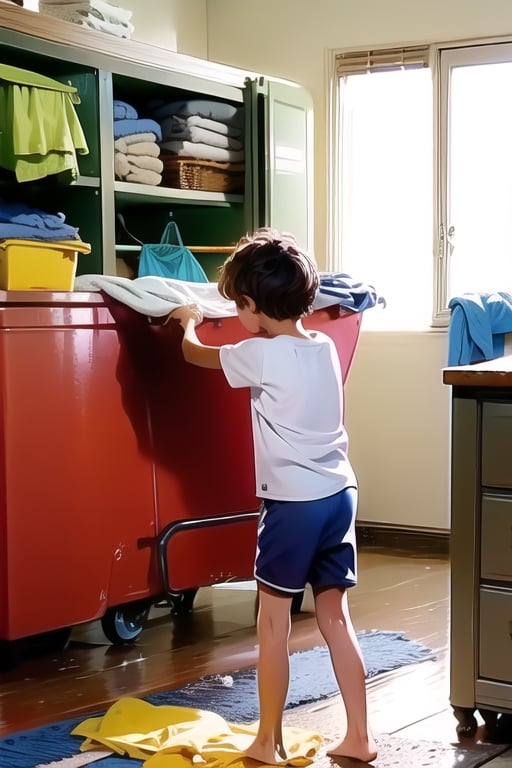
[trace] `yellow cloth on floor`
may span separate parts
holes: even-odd
[[[239,725],[226,722],[221,716],[209,711],[169,705],[156,706],[139,699],[126,697],[113,704],[102,717],[88,718],[73,729],[72,734],[86,738],[81,747],[81,751],[97,749],[100,744],[116,753],[145,761],[144,768],[189,768],[200,765],[210,768],[244,768],[244,750],[251,744],[256,732],[257,724]],[[286,764],[294,766],[306,766],[312,763],[314,756],[323,740],[319,734],[292,727],[284,727],[283,732],[284,742],[289,758]],[[250,760],[251,768],[257,761]]]

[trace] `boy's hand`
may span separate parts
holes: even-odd
[[[192,320],[195,326],[202,322],[203,318],[203,313],[196,304],[192,304],[180,307],[179,307],[171,312],[169,316],[179,321],[184,330],[189,321]]]

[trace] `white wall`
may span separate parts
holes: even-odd
[[[207,57],[206,0],[125,0],[114,3],[132,11],[132,22],[135,28],[132,38],[141,42],[145,42],[174,51],[202,58]]]
[[[332,49],[438,41],[512,34],[512,3],[508,0],[361,0],[170,0],[152,0],[152,16],[147,15],[148,0],[125,0],[124,7],[134,8],[135,37],[162,45],[169,39],[166,24],[177,31],[177,51],[298,82],[307,88],[313,97],[315,116],[315,256],[323,265],[327,235],[327,163],[328,51]],[[449,389],[442,384],[441,371],[446,359],[446,334],[437,332],[403,333],[367,332],[363,331],[347,389],[346,418],[351,438],[351,454],[360,482],[360,520],[409,527],[449,529]],[[161,9],[160,13],[153,12],[153,3]]]
[[[403,527],[423,527],[442,530],[449,527],[448,501],[450,448],[449,418],[450,406],[450,388],[442,385],[440,372],[446,360],[446,333],[425,333],[363,332],[346,388],[346,423],[350,438],[350,455],[358,477],[360,491],[359,521],[391,524]]]
[[[327,227],[327,127],[328,81],[327,62],[329,49],[402,44],[512,34],[512,3],[508,0],[390,0],[207,0],[209,58],[296,81],[311,91],[315,113],[315,251],[320,264],[326,249]],[[445,365],[447,344],[446,333],[433,332],[398,334],[363,331],[347,388],[346,419],[351,438],[351,454],[360,482],[359,519],[402,526],[449,529],[450,389],[442,384],[441,369]]]

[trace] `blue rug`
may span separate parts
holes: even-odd
[[[182,688],[144,697],[150,703],[156,705],[177,705],[210,710],[217,713],[229,722],[242,723],[252,722],[258,718],[258,704],[255,669],[237,671],[228,675],[217,675],[207,676]],[[85,715],[48,726],[28,730],[0,739],[0,768],[32,768],[78,754],[82,739],[70,735],[71,730],[90,715]],[[327,698],[338,692],[328,652],[324,646],[310,650],[294,653],[290,656],[290,684],[286,707],[288,709]],[[407,639],[403,633],[376,631],[357,634],[367,668],[367,678],[414,663],[435,659],[435,654],[422,644]],[[140,768],[141,762],[130,758],[106,757],[91,765],[101,768]]]

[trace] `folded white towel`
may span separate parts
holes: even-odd
[[[104,20],[116,23],[123,23],[128,24],[132,18],[133,12],[130,10],[122,8],[105,0],[40,0],[39,5],[40,9],[46,6],[59,7],[63,10],[80,12],[84,14],[93,13]]]
[[[203,99],[193,99],[166,103],[155,106],[152,112],[154,118],[160,120],[174,114],[184,117],[195,115],[236,126],[241,127],[243,120],[243,107],[235,106],[226,102]]]
[[[139,155],[127,154],[120,152],[115,152],[114,161],[115,172],[117,176],[123,178],[134,172],[137,172],[137,169],[145,169],[156,173],[161,174],[164,166],[162,161],[157,157]]]
[[[167,141],[160,144],[161,149],[175,154],[181,156],[193,157],[197,159],[211,160],[219,162],[243,162],[244,158],[244,150],[232,150],[214,147],[201,143],[196,143],[188,141]]]
[[[128,149],[133,144],[141,142],[151,142],[156,144],[156,138],[154,132],[143,132],[139,133],[129,134],[116,138],[114,145],[119,151],[132,151]]]
[[[196,126],[204,128],[208,130],[227,135],[236,138],[242,138],[242,128],[222,122],[202,117],[198,115],[191,115],[185,119],[189,127],[190,126]]]
[[[135,142],[128,144],[124,141],[124,137],[120,137],[114,141],[114,145],[115,151],[121,152],[130,155],[136,155],[140,156],[143,155],[156,158],[160,156],[160,148],[156,141],[147,141]]]
[[[162,181],[162,175],[153,171],[145,169],[133,167],[125,178],[125,181],[134,183],[150,185],[151,186],[158,186]]]
[[[131,24],[127,25],[119,23],[115,23],[96,18],[95,16],[89,14],[79,22],[80,25],[95,30],[107,33],[125,39],[130,39],[135,27]]]
[[[240,139],[242,136],[242,129],[223,122],[214,120],[196,115],[185,117],[177,115],[171,115],[163,120],[162,126],[166,123],[170,137],[179,137],[179,135],[187,131],[190,127],[195,126],[227,136]]]
[[[40,12],[47,14],[78,25],[124,38],[129,39],[134,30],[132,22],[115,18],[115,14],[105,14],[94,5],[102,2],[100,0],[84,0],[84,2],[48,2],[48,0],[40,0],[39,7]],[[107,2],[102,4],[108,6]],[[110,7],[115,9],[115,5]]]
[[[176,133],[173,129],[174,127],[172,118],[168,118],[161,122],[162,136],[164,141],[178,139],[185,140],[189,140],[195,143],[203,143],[210,146],[233,150],[241,150],[243,146],[242,142],[238,139],[213,131],[194,125],[188,126],[180,133]]]

